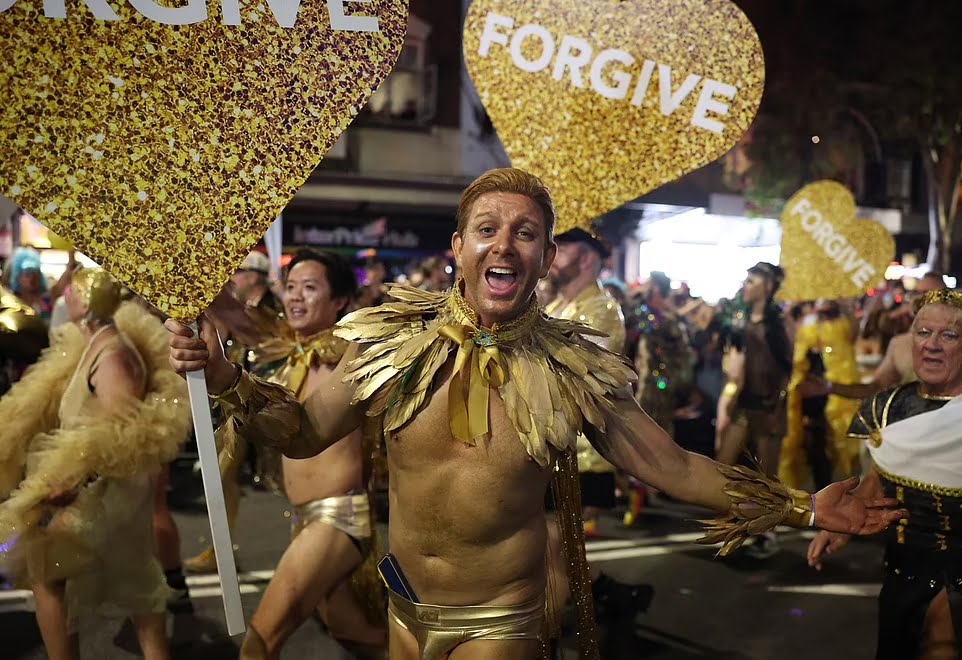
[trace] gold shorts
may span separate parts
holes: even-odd
[[[389,615],[399,625],[411,633],[419,644],[421,660],[438,660],[461,644],[473,640],[540,640],[543,631],[545,615],[545,602],[542,596],[517,606],[440,606],[414,603],[389,590]]]
[[[366,552],[365,545],[372,535],[370,509],[367,492],[362,491],[313,501],[293,507],[291,536],[292,540],[307,526],[316,522],[324,523],[347,534],[363,556]]]

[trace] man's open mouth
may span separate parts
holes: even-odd
[[[511,291],[517,282],[518,278],[518,274],[516,270],[506,267],[491,267],[485,271],[485,279],[492,291],[497,294],[507,293]]]

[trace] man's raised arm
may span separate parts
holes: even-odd
[[[165,326],[170,333],[170,365],[179,373],[184,374],[190,371],[205,370],[209,394],[221,405],[229,426],[252,442],[277,449],[290,458],[300,459],[315,456],[359,427],[364,420],[364,407],[352,405],[354,387],[343,382],[344,367],[357,356],[358,348],[355,344],[348,349],[337,367],[317,388],[312,396],[301,404],[287,388],[254,377],[227,360],[216,329],[208,322],[201,322],[201,338],[195,338],[189,328],[173,320],[167,320]]]

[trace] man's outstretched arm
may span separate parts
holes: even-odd
[[[801,491],[792,491],[773,479],[752,471],[722,465],[703,456],[684,451],[644,413],[632,398],[617,401],[617,413],[608,415],[605,434],[589,427],[585,433],[602,455],[614,465],[640,480],[681,500],[729,513],[733,524],[737,520],[752,528],[751,533],[760,533],[759,526],[783,524],[806,527],[811,520],[809,495]],[[899,504],[897,500],[884,498],[864,500],[849,494],[859,481],[855,479],[833,484],[816,494],[814,500],[814,525],[827,530],[853,534],[874,534],[906,515],[904,511],[891,509]]]
[[[318,386],[313,395],[301,404],[287,388],[255,378],[244,372],[241,367],[228,361],[216,331],[210,323],[201,323],[201,338],[194,338],[190,328],[169,319],[165,324],[170,334],[170,364],[179,374],[204,369],[207,379],[208,391],[222,406],[231,423],[250,441],[277,449],[290,458],[308,458],[316,455],[361,426],[364,416],[364,408],[352,405],[354,387],[343,382],[345,365],[357,356],[357,345],[350,346],[335,370]]]

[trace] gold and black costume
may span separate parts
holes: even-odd
[[[887,532],[884,584],[879,599],[878,660],[899,660],[920,657],[923,625],[930,603],[940,591],[947,590],[956,642],[956,653],[962,652],[962,396],[951,399],[927,397],[918,382],[882,392],[862,404],[849,429],[850,437],[866,441],[887,496],[897,498],[910,514]]]
[[[78,326],[70,323],[57,332],[54,344],[0,402],[0,513],[0,564],[16,582],[25,584],[65,581],[68,623],[72,628],[80,612],[128,615],[165,611],[168,592],[163,572],[154,555],[152,520],[154,489],[153,478],[176,454],[189,429],[189,409],[184,381],[167,366],[167,335],[159,321],[133,302],[120,306],[113,319],[119,335],[104,343],[102,352],[89,357],[89,345]],[[146,396],[143,400],[129,400],[122,414],[105,411],[90,384],[90,377],[102,356],[123,342],[132,347],[144,366]],[[78,497],[65,508],[48,503],[52,494],[75,489]]]
[[[831,482],[833,465],[839,478],[847,478],[855,472],[859,457],[859,446],[848,439],[846,432],[858,405],[857,401],[833,395],[823,397],[803,398],[799,393],[798,387],[810,376],[820,376],[833,383],[857,384],[859,379],[854,346],[852,320],[843,317],[818,321],[799,330],[795,340],[792,378],[788,388],[787,411],[787,431],[780,454],[779,475],[784,482],[793,486],[801,486],[806,480],[806,460],[818,489]]]

